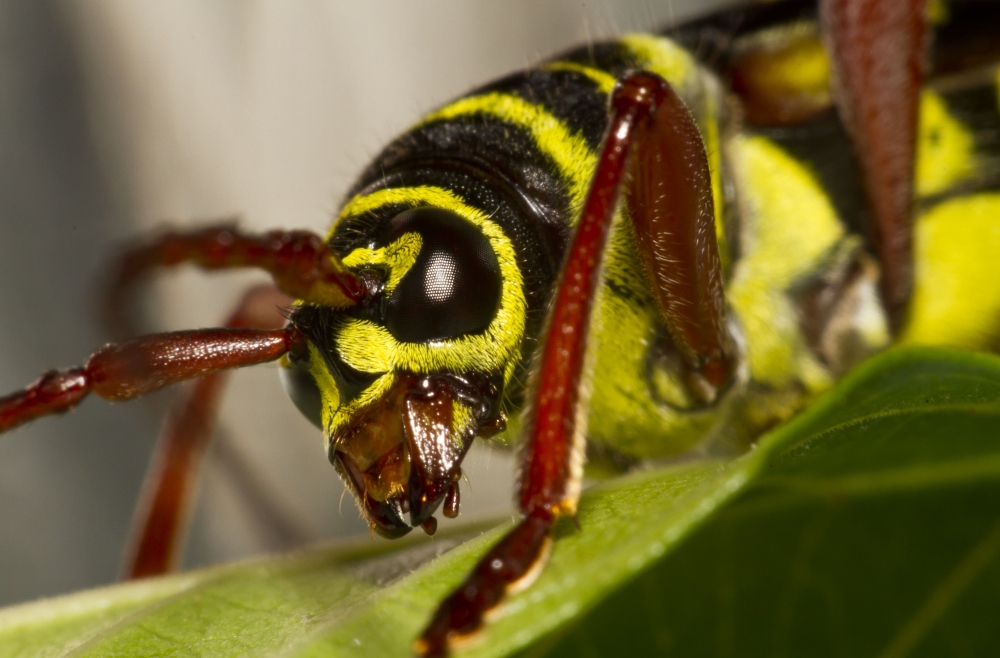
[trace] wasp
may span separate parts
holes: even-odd
[[[528,585],[545,563],[557,523],[574,517],[587,457],[624,468],[636,460],[664,458],[699,449],[737,451],[802,408],[852,367],[893,342],[948,344],[983,350],[1000,346],[1000,285],[992,272],[1000,244],[997,144],[1000,54],[983,32],[1000,21],[1000,10],[985,2],[926,3],[922,0],[791,0],[723,12],[662,35],[638,34],[579,48],[470,92],[433,112],[385,148],[358,178],[327,236],[296,230],[250,236],[229,225],[165,234],[125,254],[116,272],[108,310],[114,315],[131,285],[152,269],[192,263],[209,270],[250,267],[268,271],[275,285],[250,291],[224,327],[139,337],[97,350],[83,366],[50,373],[0,401],[0,431],[78,405],[88,394],[124,401],[190,378],[199,382],[168,424],[132,553],[131,576],[162,573],[177,550],[194,454],[201,450],[223,371],[277,360],[285,388],[300,411],[322,431],[329,461],[349,487],[374,532],[393,539],[418,528],[433,535],[437,515],[458,516],[463,459],[475,438],[496,435],[520,411],[522,471],[516,497],[523,518],[440,606],[414,647],[423,655],[440,655],[481,627],[485,616],[510,590]]]

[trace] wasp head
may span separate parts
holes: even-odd
[[[362,512],[378,534],[397,538],[418,525],[433,533],[435,512],[444,501],[446,515],[457,515],[460,466],[475,436],[494,432],[505,423],[500,404],[503,388],[520,359],[520,342],[524,329],[524,299],[512,249],[500,230],[474,209],[460,206],[449,209],[426,207],[406,210],[375,228],[341,258],[371,290],[364,303],[343,310],[303,304],[295,308],[290,319],[308,339],[308,353],[292,354],[283,361],[282,378],[296,405],[325,433],[329,459],[354,493]]]

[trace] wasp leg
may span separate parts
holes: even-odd
[[[240,233],[234,225],[220,225],[188,232],[166,232],[148,243],[133,247],[119,260],[105,300],[104,311],[107,324],[118,333],[126,329],[129,324],[123,314],[124,302],[132,285],[153,269],[190,263],[207,270],[246,268],[260,268],[271,274],[277,287],[294,298],[331,307],[347,307],[359,302],[365,295],[364,283],[347,270],[319,236],[307,231],[274,231],[259,236]]]
[[[820,4],[821,20],[828,50],[831,54],[835,99],[842,119],[854,143],[869,201],[873,236],[882,271],[882,295],[894,330],[899,330],[912,288],[912,217],[915,155],[919,100],[928,34],[925,0],[822,0]]]
[[[125,578],[137,578],[165,573],[175,568],[188,524],[193,488],[203,458],[212,440],[218,408],[228,377],[224,371],[199,378],[168,416],[156,446],[152,464],[145,478],[133,521],[123,571]],[[280,329],[286,322],[279,310],[293,301],[272,286],[261,286],[249,290],[225,325],[229,328]]]
[[[24,389],[0,399],[0,433],[42,416],[66,411],[76,406],[91,392],[111,401],[125,401],[154,391],[172,384],[225,370],[277,360],[286,352],[305,350],[305,338],[293,327],[279,330],[232,329],[220,328],[157,334],[136,338],[117,345],[108,345],[91,355],[84,366],[61,371],[50,371]]]
[[[651,116],[674,121],[683,105],[666,82],[654,74],[642,72],[626,75],[617,85],[611,99],[611,115],[593,180],[567,256],[547,325],[538,374],[533,384],[531,414],[528,419],[518,503],[524,518],[478,564],[462,585],[439,606],[426,630],[414,645],[417,652],[427,656],[446,655],[449,646],[474,633],[482,625],[485,614],[512,590],[526,586],[541,569],[551,544],[552,530],[560,517],[575,515],[582,476],[585,428],[577,422],[586,403],[585,359],[588,329],[608,233],[628,169],[629,154],[635,144],[640,162],[649,163],[642,134],[667,139],[664,132],[649,127]],[[641,185],[631,195],[647,193]]]
[[[704,405],[712,404],[730,385],[736,364],[735,349],[725,317],[725,302],[719,252],[716,237],[714,204],[707,156],[703,140],[696,124],[683,103],[665,82],[664,98],[651,118],[638,124],[635,133],[635,148],[629,164],[629,181],[626,198],[637,240],[638,252],[665,325],[685,364],[687,388],[693,399]]]

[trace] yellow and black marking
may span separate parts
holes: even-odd
[[[669,81],[689,107],[703,134],[713,179],[717,229],[731,313],[742,356],[739,382],[719,405],[702,409],[686,396],[676,356],[639,263],[631,224],[620,216],[614,225],[591,333],[592,393],[587,438],[621,454],[641,458],[676,454],[719,432],[742,428],[748,436],[792,414],[853,364],[890,342],[876,290],[877,270],[863,249],[864,198],[846,133],[829,104],[829,74],[818,42],[814,2],[771,3],[721,14],[678,30],[672,39],[654,35],[629,35],[612,42],[593,44],[484,86],[430,114],[386,148],[361,175],[328,239],[334,251],[354,271],[374,273],[389,296],[413,270],[425,244],[418,232],[386,238],[387,227],[403,212],[432,207],[453,213],[486,241],[497,262],[500,292],[490,320],[476,331],[411,341],[387,328],[384,304],[339,311],[312,306],[298,307],[293,318],[313,343],[308,369],[322,399],[322,423],[331,438],[390,389],[401,374],[476,373],[503,388],[508,410],[516,409],[567,241],[590,182],[607,119],[607,100],[616,80],[629,70],[650,69]],[[930,84],[922,98],[917,189],[920,197],[914,306],[903,340],[996,347],[1000,316],[1000,277],[970,294],[967,288],[993,265],[985,255],[1000,252],[1000,202],[995,191],[1000,180],[1000,146],[997,142],[1000,74],[993,67],[975,84]],[[760,42],[779,54],[765,62],[772,72],[753,83],[807,94],[814,105],[791,126],[742,125],[725,111],[733,63]],[[959,9],[941,14],[936,65],[945,81],[949,60],[974,22]],[[953,254],[978,246],[984,257],[962,265]],[[788,75],[788,62],[808,60],[810,76]],[[946,317],[960,317],[963,329],[948,328]],[[986,308],[996,315],[987,321],[975,310]],[[456,407],[465,425],[470,410]]]

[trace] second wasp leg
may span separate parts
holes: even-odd
[[[629,182],[626,199],[637,239],[638,252],[663,320],[685,366],[685,384],[693,400],[704,405],[713,404],[730,385],[736,364],[736,355],[726,318],[721,264],[716,237],[714,205],[707,154],[699,129],[684,104],[669,85],[664,83],[661,100],[653,116],[637,125],[633,153],[629,165]]]
[[[0,399],[0,434],[42,416],[64,412],[74,407],[91,393],[112,401],[125,401],[153,392],[169,385],[221,371],[276,360],[289,351],[304,349],[305,340],[296,329],[290,327],[281,330],[228,329],[222,328],[157,334],[136,338],[117,345],[108,345],[94,353],[83,366],[62,371],[50,371],[24,389]]]
[[[319,236],[307,231],[275,231],[261,235],[241,233],[234,225],[219,225],[192,231],[168,231],[149,242],[128,249],[118,262],[104,304],[104,313],[107,324],[119,335],[128,328],[128,323],[123,311],[128,292],[135,283],[154,269],[189,263],[207,270],[258,268],[269,273],[280,290],[295,298],[335,308],[353,305],[365,296],[364,284],[343,266]]]
[[[871,229],[882,271],[882,295],[894,330],[899,330],[912,288],[912,221],[915,157],[920,93],[925,52],[928,39],[926,0],[824,0],[820,3],[822,23],[832,60],[837,104],[843,121],[852,137],[866,189],[871,216]]]
[[[212,440],[218,409],[228,376],[226,372],[218,372],[198,379],[168,416],[156,447],[152,464],[146,476],[130,534],[130,541],[122,574],[129,579],[161,574],[174,569],[182,547],[193,500],[191,496],[203,459]],[[249,290],[225,325],[229,328],[280,329],[286,322],[279,309],[292,303],[290,298],[271,286],[262,286]]]
[[[640,148],[639,129],[661,110],[664,103],[678,102],[666,82],[654,74],[641,72],[628,75],[617,84],[611,100],[611,116],[591,185],[570,246],[556,292],[531,396],[531,413],[527,422],[518,503],[524,519],[484,556],[469,576],[439,607],[414,648],[424,656],[445,656],[450,646],[481,628],[485,614],[513,590],[527,585],[540,572],[551,545],[551,533],[560,517],[575,515],[581,485],[586,428],[576,422],[587,402],[584,364],[588,332],[608,234],[626,177],[630,151]]]

